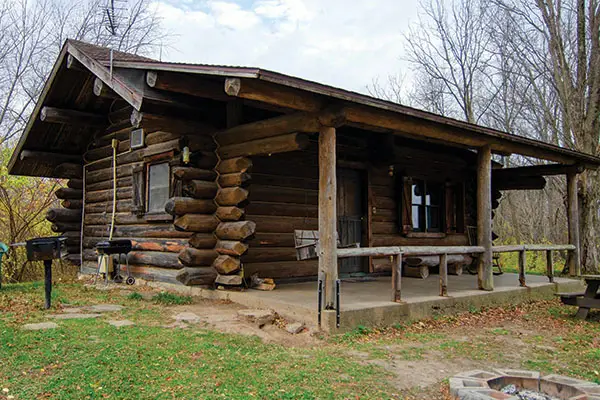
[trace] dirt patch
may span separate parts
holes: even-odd
[[[288,321],[277,319],[274,324],[265,325],[261,328],[243,319],[238,316],[238,311],[245,308],[235,303],[223,301],[205,300],[196,300],[194,304],[182,306],[169,307],[169,311],[175,314],[183,312],[191,312],[197,315],[199,319],[197,326],[213,329],[224,333],[228,333],[259,337],[264,343],[272,343],[296,347],[305,347],[312,346],[320,340],[311,335],[311,331],[305,330],[298,334],[290,334],[285,329],[285,325]]]

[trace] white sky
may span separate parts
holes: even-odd
[[[401,60],[404,34],[410,22],[415,20],[417,15],[417,0],[158,0],[158,6],[166,29],[176,35],[169,49],[163,52],[162,60],[171,61],[248,66],[263,68],[356,91],[365,92],[365,88],[377,75],[384,79],[389,75],[407,69],[407,64]]]

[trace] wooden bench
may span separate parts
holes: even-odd
[[[560,296],[562,304],[580,307],[577,310],[576,317],[580,319],[586,319],[590,309],[600,309],[600,295],[597,293],[600,286],[600,275],[588,275],[581,277],[586,281],[587,285],[585,292],[563,293],[556,293]]]

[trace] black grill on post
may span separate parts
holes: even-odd
[[[49,309],[51,305],[52,275],[52,260],[63,258],[68,254],[66,244],[67,237],[51,237],[31,239],[26,242],[27,257],[29,261],[44,261],[45,285],[45,308]]]

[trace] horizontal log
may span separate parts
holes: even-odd
[[[375,247],[353,248],[338,249],[337,252],[339,258],[360,256],[364,257],[371,256],[388,256],[398,254],[403,254],[405,257],[418,255],[423,256],[447,254],[448,255],[455,255],[477,253],[483,253],[484,248],[480,246],[388,246],[384,247]]]
[[[106,212],[94,213],[90,213],[86,212],[84,219],[86,225],[99,225],[110,224],[112,219],[112,210],[111,208]],[[116,212],[115,215],[115,223],[119,225],[128,225],[141,224],[148,223],[144,217],[140,217],[130,212]]]
[[[440,256],[418,256],[416,257],[405,257],[404,260],[405,263],[410,266],[423,266],[434,267],[439,266]],[[468,255],[447,255],[447,264],[454,264],[458,263],[465,264],[470,264],[472,261],[472,257]]]
[[[535,177],[529,177],[517,178],[513,180],[492,180],[492,188],[495,190],[540,190],[544,188],[546,184],[546,178],[539,176]]]
[[[318,218],[318,207],[314,205],[309,205],[289,203],[261,202],[263,201],[252,201],[245,207],[247,215],[268,215],[290,217],[295,217]]]
[[[110,166],[109,168],[93,169],[98,165],[96,164],[87,168],[89,169],[86,172],[86,186],[89,186],[90,184],[107,181],[112,182],[113,176],[113,170]],[[117,178],[128,177],[132,175],[133,171],[132,165],[123,165],[117,167]]]
[[[193,232],[186,232],[175,229],[172,224],[160,224],[155,223],[151,224],[131,225],[115,225],[113,237],[118,237],[129,238],[133,237],[138,238],[188,238],[192,236]],[[108,237],[110,226],[108,225],[96,226],[86,225],[84,229],[85,236]]]
[[[378,234],[373,236],[371,245],[372,247],[395,246],[425,246],[434,243],[441,246],[461,246],[468,245],[468,238],[466,234],[448,234],[443,238],[436,238],[432,239],[430,238],[408,237],[398,234],[391,235],[382,235]]]
[[[240,256],[247,252],[249,247],[248,244],[238,241],[222,240],[218,240],[215,246],[215,251],[219,253],[219,254],[235,256]]]
[[[176,140],[171,140],[167,142],[164,142],[151,145],[145,147],[142,152],[144,157],[149,157],[169,152],[174,151],[178,152],[182,150],[183,146],[181,144],[181,139],[174,139]]]
[[[213,181],[192,180],[185,183],[183,189],[184,193],[192,197],[200,199],[213,199],[217,193],[218,188],[217,184]]]
[[[173,175],[178,179],[185,181],[194,180],[210,181],[214,181],[216,177],[216,174],[214,170],[203,169],[191,167],[173,167],[172,170]]]
[[[233,144],[221,147],[218,150],[220,156],[224,159],[233,158],[243,156],[254,156],[274,154],[302,150],[309,146],[309,135],[293,133],[264,139],[260,139],[246,142]]]
[[[300,112],[276,117],[269,119],[259,121],[236,126],[217,133],[216,137],[222,147],[236,143],[278,136],[288,133],[297,132],[304,132],[311,133],[318,132],[321,125],[318,113],[306,113]],[[322,115],[328,120],[328,123],[332,123],[333,117]],[[338,120],[340,115],[336,115]]]
[[[111,188],[106,190],[94,191],[90,191],[86,192],[86,203],[94,203],[101,202],[112,201],[113,197],[113,191]],[[123,188],[117,188],[117,192],[116,196],[117,200],[130,199],[133,197],[133,192],[131,187],[125,187]]]
[[[178,253],[186,247],[188,242],[187,239],[171,239],[149,238],[129,238],[132,243],[132,249],[138,251],[150,251]],[[107,238],[95,237],[85,237],[83,243],[83,248],[93,249],[99,242],[108,240]]]
[[[131,115],[130,119],[131,125],[136,128],[143,128],[148,132],[152,132],[161,130],[184,134],[199,134],[203,135],[212,134],[216,129],[212,126],[202,122],[186,119],[175,118],[175,117],[136,111],[134,110]]]
[[[252,220],[256,223],[256,227],[257,231],[267,233],[292,233],[296,230],[314,230],[318,229],[318,220],[315,218],[291,217],[270,216],[252,216]]]
[[[205,286],[213,284],[216,278],[217,274],[213,267],[208,266],[206,267],[196,267],[192,268],[188,267],[185,267],[179,270],[176,276],[177,281],[183,284],[188,286],[197,285],[201,285]]]
[[[244,271],[246,276],[251,276],[255,274],[262,278],[271,278],[278,279],[285,278],[308,277],[312,277],[317,276],[318,266],[318,260],[306,260],[302,261],[273,262],[259,263],[248,263],[244,264]]]
[[[127,256],[129,264],[134,264],[149,265],[163,268],[178,269],[182,268],[183,266],[179,261],[177,253],[149,251],[131,251]],[[122,254],[120,261],[124,263],[125,259]]]
[[[217,241],[216,237],[211,233],[196,233],[190,237],[189,241],[189,245],[195,248],[202,249],[212,249],[216,246]]]
[[[255,248],[251,247],[248,251],[241,259],[243,263],[271,262],[280,261],[292,261],[297,260],[297,256],[295,248],[291,247],[285,248],[279,248],[269,247]]]
[[[237,221],[243,218],[245,214],[244,209],[233,206],[227,206],[225,207],[218,207],[215,214],[220,221]]]
[[[254,234],[256,229],[256,224],[252,221],[239,221],[237,222],[223,222],[218,225],[216,229],[215,233],[218,238],[222,240],[244,240],[248,238]]]
[[[238,286],[243,284],[243,277],[241,273],[241,272],[236,274],[230,275],[224,275],[218,274],[215,280],[215,284],[219,285],[234,286]]]
[[[372,233],[375,234],[384,234],[388,235],[398,233],[401,231],[398,225],[397,221],[391,222],[377,222],[373,221],[372,224]]]
[[[86,191],[96,191],[100,190],[113,189],[113,179],[111,178],[110,180],[102,181],[94,183],[90,183],[86,185]],[[123,177],[117,178],[117,188],[128,187],[132,186],[133,182],[132,176],[125,176]]]
[[[250,202],[260,201],[265,202],[288,203],[307,205],[318,205],[318,191],[283,187],[268,186],[253,184],[250,189],[249,198]]]
[[[83,192],[81,189],[63,188],[65,187],[57,189],[55,193],[55,194],[58,199],[82,199],[83,197]]]
[[[81,255],[79,254],[69,254],[63,259],[70,263],[77,266],[81,265]]]
[[[198,168],[205,169],[213,169],[217,164],[217,159],[216,154],[212,151],[196,151],[191,154],[191,164]]]
[[[54,168],[54,176],[61,178],[68,179],[72,178],[77,179],[81,179],[83,176],[83,168],[82,164],[78,163],[73,163],[65,162],[67,163],[62,163],[58,165]]]
[[[67,187],[74,189],[83,189],[83,180],[81,179],[76,179],[72,178],[67,181]]]
[[[524,245],[510,245],[492,246],[492,253],[514,252],[523,251],[562,251],[575,250],[575,245],[563,245],[529,244]]]
[[[251,179],[251,175],[247,173],[243,172],[233,173],[220,175],[218,179],[219,187],[223,187],[244,186],[249,184]]]
[[[234,257],[227,255],[220,255],[213,261],[212,267],[220,274],[226,275],[235,273],[240,270],[241,266],[240,260],[238,257]]]
[[[196,232],[209,233],[214,231],[219,223],[219,221],[214,215],[198,214],[185,214],[175,219],[174,224],[175,228],[179,230],[192,232]]]
[[[193,96],[208,98],[221,101],[227,101],[228,97],[224,91],[221,83],[214,81],[200,78],[189,74],[165,71],[148,71],[146,74],[146,81],[149,86],[156,89],[172,92],[185,94]]]
[[[240,187],[231,187],[229,188],[224,188],[219,190],[215,198],[216,203],[220,206],[237,206],[245,203],[248,198],[249,191]]]
[[[101,147],[95,148],[88,151],[84,154],[84,158],[87,163],[102,159],[109,157],[113,157],[113,149],[112,145],[108,145]],[[117,155],[118,155],[127,151],[130,149],[130,141],[128,140],[118,142],[117,147]]]
[[[249,158],[243,157],[237,157],[235,158],[222,160],[219,164],[217,170],[218,168],[219,173],[224,174],[240,172],[249,172],[252,168],[253,163]]]
[[[165,131],[159,130],[161,131],[157,131],[146,133],[144,140],[146,145],[153,145],[174,140],[179,140],[183,137],[180,133]]]
[[[186,197],[175,197],[168,200],[165,206],[165,211],[172,215],[197,214],[213,214],[217,208],[212,199],[197,199]]]
[[[46,213],[46,219],[51,222],[80,222],[82,217],[81,209],[77,210],[73,210],[64,208],[50,208]]]
[[[526,166],[521,167],[494,169],[492,171],[492,180],[517,180],[520,178],[540,176],[546,176],[565,175],[569,173],[579,173],[583,172],[583,167],[579,165],[549,164],[542,165]]]
[[[181,263],[187,266],[196,266],[211,265],[218,255],[216,251],[211,249],[197,249],[193,247],[187,247],[182,249],[178,256]]]
[[[109,201],[93,203],[89,203],[85,204],[85,213],[112,213],[112,200]],[[133,207],[131,198],[117,201],[116,206],[116,212],[131,212]]]
[[[81,229],[81,223],[69,222],[54,222],[51,226],[52,231],[57,233],[69,231],[77,231]]]
[[[81,233],[79,229],[81,228],[78,228],[78,230],[68,231],[63,231],[65,232],[61,233],[61,236],[67,237],[69,239],[80,239]]]
[[[292,169],[292,171],[286,171],[286,169],[290,167],[287,166],[284,168],[279,167],[279,169],[270,171],[272,173],[258,173],[256,172],[252,174],[252,183],[254,184],[270,186],[276,186],[301,189],[318,190],[318,178],[316,177],[293,176],[283,175],[286,173],[295,174],[296,169]]]
[[[63,109],[45,106],[40,112],[40,120],[44,122],[70,125],[89,126],[106,126],[109,122],[106,115],[96,114],[70,109]]]
[[[284,234],[280,233],[266,233],[258,231],[252,239],[248,241],[251,247],[295,247],[294,232],[289,232]]]

